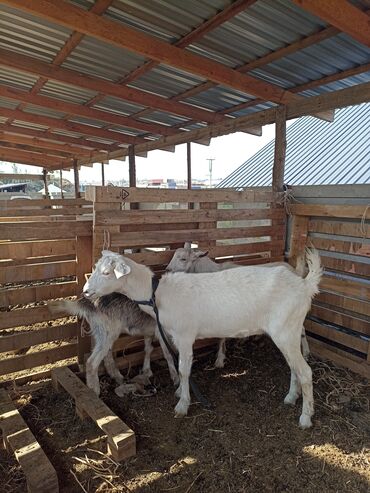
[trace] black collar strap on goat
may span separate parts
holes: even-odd
[[[159,284],[159,279],[154,276],[152,278],[152,295],[150,301],[134,301],[138,304],[152,307],[156,317],[156,320],[160,335],[161,338],[173,358],[177,371],[178,373],[178,355],[173,348],[168,339],[160,322],[158,308],[156,302],[155,294]],[[212,409],[212,406],[200,392],[198,387],[193,380],[192,377],[189,377],[189,383],[192,390],[196,399],[202,406],[208,409]]]

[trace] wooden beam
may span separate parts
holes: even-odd
[[[39,181],[43,179],[43,175],[41,174],[31,174],[5,173],[0,173],[0,179],[3,180],[17,180],[22,181],[27,180],[31,181],[32,180]]]
[[[15,69],[53,80],[84,88],[89,90],[133,102],[137,104],[159,109],[163,111],[182,116],[199,121],[212,122],[222,121],[224,117],[213,112],[196,108],[187,104],[179,103],[130,87],[126,87],[121,85],[86,75],[72,70],[54,66],[36,59],[19,54],[15,57],[13,52],[0,49],[0,64]]]
[[[118,125],[151,133],[163,135],[172,135],[177,132],[164,125],[142,122],[129,117],[121,116],[101,110],[90,108],[86,106],[59,100],[45,96],[41,96],[13,88],[9,88],[4,86],[0,86],[0,96],[9,99],[31,104],[45,108],[47,108],[77,116],[82,116],[107,123]]]
[[[305,10],[309,12],[331,24],[343,32],[347,33],[359,42],[370,48],[370,21],[369,16],[346,0],[294,0],[294,2]]]
[[[210,31],[213,30],[236,15],[250,7],[257,0],[236,0],[214,16],[207,20],[173,44],[181,49],[188,46],[201,38]],[[151,60],[146,62],[141,66],[135,69],[120,80],[120,84],[126,84],[140,77],[159,64],[158,62]]]
[[[68,158],[72,159],[74,156],[74,154],[62,151],[55,151],[48,149],[47,150],[42,147],[31,145],[8,142],[0,137],[0,146],[4,149],[16,149],[39,153],[50,156],[50,159],[53,159],[54,156],[61,158]],[[81,155],[77,157],[82,157]]]
[[[57,158],[53,158],[51,163],[50,157],[46,158],[43,154],[34,153],[27,151],[4,149],[0,149],[0,160],[9,162],[13,162],[23,164],[27,164],[45,167],[49,169],[62,168],[67,168],[71,166],[71,162],[65,159],[62,160]]]
[[[187,142],[187,189],[190,190],[192,189],[192,175],[191,156],[191,142]],[[188,202],[188,209],[194,209],[194,203],[190,202]]]
[[[280,103],[296,100],[296,96],[274,85],[238,72],[210,59],[192,53],[168,44],[153,37],[106,18],[102,18],[91,12],[87,11],[61,0],[40,0],[36,2],[30,2],[26,0],[4,0],[4,3],[11,6],[93,37],[120,48],[124,48],[152,59],[189,72],[213,81],[269,101]]]
[[[64,121],[60,119],[47,117],[17,110],[11,110],[2,108],[1,113],[3,117],[12,118],[24,122],[42,125],[55,129],[60,129],[72,132],[80,133],[94,137],[99,137],[104,139],[118,142],[122,144],[141,143],[146,141],[143,139],[133,137],[117,132],[106,130],[88,125]]]
[[[135,150],[134,146],[129,146],[128,150],[129,162],[129,186],[132,187],[136,187],[136,171],[135,154]]]
[[[77,160],[74,160],[73,163],[74,177],[74,181],[75,197],[76,199],[80,198],[81,194],[80,193],[79,174]]]
[[[272,175],[272,187],[275,198],[279,192],[283,192],[284,178],[284,174],[286,150],[287,143],[286,138],[286,107],[282,105],[276,108],[275,137],[274,160]]]
[[[248,126],[274,124],[276,116],[276,110],[272,108],[230,120],[229,121],[211,125],[205,128],[189,131],[184,134],[162,138],[150,143],[136,146],[136,155],[140,152],[146,152],[170,145],[176,145],[207,138],[211,138],[236,132],[240,128]],[[370,101],[370,82],[362,84],[304,99],[298,102],[293,102],[286,105],[287,109],[287,119],[298,118],[302,116],[311,115],[315,113],[357,104]],[[109,159],[127,155],[127,150],[109,153]],[[83,159],[78,162],[85,163]]]
[[[62,170],[60,170],[60,182],[61,196],[62,200],[64,198],[63,185],[63,181]]]
[[[35,130],[8,124],[0,124],[0,131],[4,136],[10,134],[13,136],[29,136],[38,139],[42,139],[42,141],[37,141],[38,146],[40,147],[48,145],[53,146],[55,142],[67,143],[78,147],[74,148],[66,145],[67,152],[72,151],[70,153],[90,155],[92,150],[107,151],[112,151],[113,146],[90,140],[85,140],[82,138],[76,138],[44,131]],[[41,142],[45,142],[42,146]]]
[[[86,156],[90,156],[91,151],[82,148],[65,145],[54,143],[48,141],[33,137],[29,138],[25,136],[16,135],[4,132],[2,132],[2,128],[0,125],[0,140],[5,146],[12,147],[8,145],[10,144],[21,145],[25,148],[43,149],[46,154],[54,154],[58,155],[59,152],[61,156],[75,156],[79,157]]]

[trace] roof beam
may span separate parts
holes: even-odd
[[[95,78],[72,70],[59,67],[17,53],[16,55],[11,51],[0,49],[0,64],[15,69],[49,79],[84,88],[99,93],[112,96],[144,106],[149,106],[163,111],[182,116],[199,121],[212,122],[217,122],[226,118],[213,112],[204,110],[182,103],[175,102],[137,89],[127,87],[101,79]]]
[[[207,138],[212,138],[232,133],[237,131],[242,128],[275,123],[276,113],[275,107],[272,109],[261,111],[245,116],[229,120],[225,122],[214,124],[204,128],[185,132],[176,136],[164,137],[150,143],[135,146],[135,152],[146,152],[171,145],[175,145]],[[370,82],[344,89],[288,103],[287,108],[287,119],[297,118],[304,116],[312,115],[318,112],[326,111],[370,101]],[[114,159],[118,156],[127,156],[127,150],[120,150],[109,154],[109,159]],[[100,159],[99,154],[95,154],[92,162],[96,162]],[[78,161],[83,164],[85,159]]]
[[[70,153],[63,151],[47,150],[41,147],[41,148],[33,145],[29,145],[24,143],[15,143],[4,140],[0,135],[0,148],[5,149],[16,149],[28,151],[36,153],[40,153],[46,156],[55,156],[60,158],[64,158],[73,159],[74,155]]]
[[[138,121],[132,118],[117,115],[101,110],[89,108],[85,106],[62,101],[50,97],[33,94],[17,89],[6,87],[0,85],[0,96],[6,98],[32,104],[77,116],[82,116],[116,125],[119,125],[141,130],[146,132],[163,135],[172,135],[177,132],[164,125],[147,123]]]
[[[135,52],[152,59],[206,78],[213,81],[269,101],[283,103],[294,100],[296,96],[276,86],[255,78],[242,74],[219,63],[174,46],[106,18],[102,18],[91,12],[82,9],[62,0],[39,0],[33,3],[26,0],[3,0],[3,2],[11,6],[93,37],[110,44]]]
[[[75,157],[90,156],[91,151],[82,148],[50,142],[39,138],[22,136],[20,135],[14,135],[2,131],[2,127],[0,125],[0,141],[4,142],[30,146],[49,150],[51,152],[45,151],[47,153],[53,154],[53,152],[58,152],[67,153]]]
[[[53,141],[49,144],[54,146],[54,142],[58,142],[70,144],[73,146],[82,146],[80,147],[76,147],[76,154],[83,153],[91,154],[91,150],[108,151],[106,152],[112,151],[115,146],[104,144],[94,141],[85,140],[82,138],[76,138],[58,134],[11,125],[9,123],[5,124],[0,124],[0,132],[4,132],[15,135],[33,137],[39,139],[45,139],[45,146],[48,140]]]
[[[23,164],[27,164],[45,167],[49,169],[55,169],[58,167],[63,168],[71,166],[71,161],[64,160],[51,156],[47,158],[42,154],[19,150],[0,149],[0,160],[5,161],[18,163]]]
[[[370,21],[369,16],[346,0],[294,0],[295,3],[305,10],[313,14],[331,24],[340,30],[348,34],[361,43],[369,47],[370,47]]]
[[[235,0],[235,1],[211,18],[204,22],[196,28],[174,43],[175,47],[183,48],[202,38],[204,35],[213,30],[236,15],[250,7],[257,0]],[[143,75],[153,68],[158,65],[158,62],[151,60],[146,62],[141,66],[137,68],[120,80],[120,83],[126,84],[134,80]]]
[[[64,121],[60,119],[47,117],[29,113],[18,110],[12,110],[1,108],[1,115],[4,117],[23,122],[32,123],[42,125],[53,129],[57,129],[84,134],[95,137],[98,137],[103,139],[115,141],[122,144],[136,144],[145,142],[146,140],[125,135],[118,132],[106,130],[88,125]]]

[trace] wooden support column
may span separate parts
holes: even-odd
[[[101,170],[102,182],[102,186],[105,186],[105,182],[104,167],[104,162],[102,162],[101,165]]]
[[[284,179],[284,174],[286,151],[287,142],[286,141],[286,106],[282,105],[276,109],[276,117],[275,140],[274,161],[272,177],[272,185],[275,201],[276,199],[277,193],[283,191]]]
[[[60,182],[61,196],[62,200],[64,198],[63,187],[63,183],[62,170],[60,170]]]
[[[45,198],[48,199],[49,197],[48,187],[47,180],[47,171],[44,167],[42,174],[43,172],[43,179],[45,191]]]
[[[286,105],[281,105],[276,108],[275,133],[275,139],[274,160],[272,178],[273,202],[271,206],[273,208],[280,208],[284,206],[278,202],[279,195],[278,194],[284,190],[284,178],[285,162],[287,141],[286,140]],[[272,219],[271,224],[273,227],[278,226],[281,228],[281,233],[277,236],[286,238],[286,230],[287,216],[283,222],[280,220]],[[281,247],[272,248],[271,252],[271,256],[274,257],[284,254],[285,248],[283,244],[283,251],[281,251]]]
[[[187,145],[187,187],[190,191],[192,189],[192,185],[191,160],[191,142],[188,142]],[[189,202],[188,204],[188,208],[190,209],[194,209],[194,203]]]
[[[75,195],[75,198],[80,198],[81,194],[80,196],[79,176],[79,172],[78,169],[77,160],[75,159],[73,160],[74,176]]]
[[[135,187],[137,186],[136,179],[136,170],[135,153],[135,149],[134,145],[130,145],[128,148],[129,164],[129,186],[131,187]],[[139,204],[137,203],[132,203],[131,202],[130,207],[131,210],[135,209],[139,209]]]

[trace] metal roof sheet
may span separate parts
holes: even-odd
[[[334,122],[330,123],[310,117],[305,117],[297,120],[287,128],[287,146],[284,183],[291,185],[357,184],[363,184],[370,183],[370,102],[337,110]],[[272,140],[221,182],[218,187],[234,187],[269,186],[272,182],[272,169],[274,157],[274,140]]]

